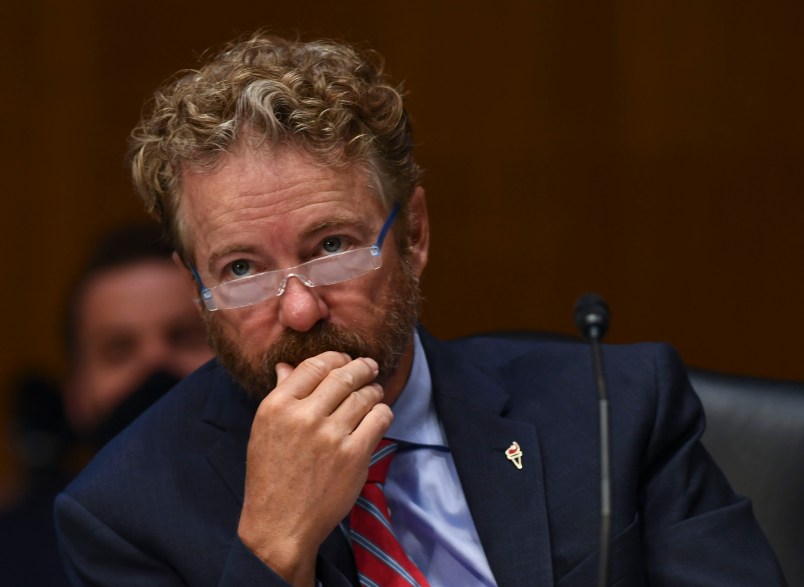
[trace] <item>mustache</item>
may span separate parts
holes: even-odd
[[[306,332],[287,330],[282,333],[279,338],[266,353],[262,362],[268,367],[273,367],[280,362],[284,362],[296,366],[306,359],[327,351],[343,352],[354,358],[361,356],[371,356],[372,352],[371,344],[363,337],[354,331],[346,330],[325,322],[319,322]]]
[[[371,357],[378,360],[380,371],[377,381],[382,384],[395,368],[404,349],[398,345],[391,345],[380,339],[370,340],[355,331],[345,329],[326,322],[320,322],[306,332],[287,330],[282,333],[277,341],[266,351],[260,362],[263,372],[263,383],[268,390],[272,389],[277,385],[275,368],[278,362],[287,363],[295,367],[306,359],[328,351],[335,351],[345,353],[353,359],[360,357]]]

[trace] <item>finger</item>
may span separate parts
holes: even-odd
[[[393,420],[393,414],[390,407],[383,403],[377,403],[362,419],[358,425],[349,436],[349,441],[357,445],[357,449],[369,458],[374,451],[377,445],[390,427]]]
[[[381,402],[384,394],[382,388],[379,384],[374,383],[365,386],[348,394],[332,413],[329,418],[330,422],[337,427],[338,431],[342,434],[351,434],[358,426],[366,415],[372,410],[374,406]]]
[[[308,399],[310,410],[322,417],[330,416],[342,403],[351,394],[370,384],[378,376],[378,367],[375,360],[368,358],[358,358],[344,366],[332,370]],[[372,398],[377,394],[371,394]],[[377,402],[372,401],[371,405]]]
[[[351,359],[347,354],[333,351],[327,351],[303,361],[284,378],[281,387],[279,384],[273,393],[288,394],[298,399],[303,399],[310,395],[330,373],[334,369],[345,366]]]

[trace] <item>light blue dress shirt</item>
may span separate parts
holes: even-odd
[[[417,334],[415,334],[415,353],[410,377],[399,398],[393,406],[394,421],[385,436],[414,446],[400,448],[391,465],[385,487],[394,531],[407,554],[426,576],[432,587],[477,586],[496,586],[495,582],[471,517],[442,426],[437,417],[432,396],[432,381],[423,348]]]

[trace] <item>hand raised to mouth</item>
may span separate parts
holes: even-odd
[[[305,360],[295,368],[285,363],[277,364],[277,387],[261,402],[254,420],[248,445],[245,496],[237,533],[245,545],[278,574],[294,585],[313,585],[317,550],[326,537],[349,512],[365,481],[372,452],[390,425],[393,417],[390,408],[382,402],[383,390],[374,380],[378,373],[377,363],[371,358],[352,359],[346,354],[330,351]]]

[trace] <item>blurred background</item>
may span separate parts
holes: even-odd
[[[573,333],[572,310],[576,297],[589,290],[602,294],[612,307],[611,343],[661,339],[675,345],[689,365],[750,375],[804,379],[801,336],[804,331],[802,256],[804,252],[804,156],[803,3],[698,0],[566,2],[555,0],[370,2],[357,0],[290,2],[227,0],[109,2],[102,0],[8,0],[0,8],[2,222],[4,338],[0,372],[5,391],[18,373],[33,370],[58,380],[66,368],[61,330],[66,294],[91,244],[107,229],[144,216],[122,163],[128,134],[153,90],[176,69],[194,67],[203,51],[260,26],[311,38],[332,37],[372,47],[385,56],[390,73],[407,87],[433,228],[431,262],[424,279],[424,323],[439,337],[452,337],[485,330],[531,328]],[[15,470],[10,448],[0,448],[0,503]],[[11,404],[0,395],[0,432],[6,435]]]

